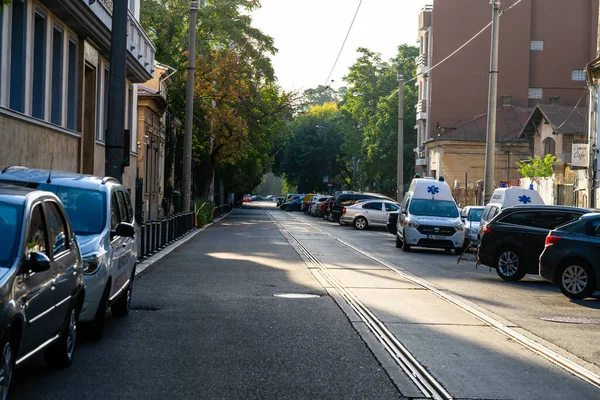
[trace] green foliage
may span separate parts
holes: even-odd
[[[516,163],[519,172],[522,176],[527,178],[542,177],[549,177],[553,175],[553,165],[557,160],[555,156],[548,153],[543,159],[538,156],[534,158],[530,157],[528,161],[520,161]]]
[[[197,226],[201,226],[205,225],[213,220],[214,206],[208,199],[204,198],[201,198],[194,200],[196,207],[196,222]]]

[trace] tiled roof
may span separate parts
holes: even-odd
[[[578,134],[582,134],[587,132],[587,108],[575,108],[571,106],[563,106],[555,104],[538,104],[531,114],[521,133],[521,137],[526,137],[527,135],[535,132],[535,124],[543,118],[552,126],[553,132],[560,134],[567,134],[571,135]]]
[[[521,140],[519,136],[525,124],[528,120],[532,110],[531,108],[517,107],[510,106],[508,107],[499,107],[497,110],[496,141],[500,142],[505,141],[517,141]],[[480,141],[485,142],[487,135],[487,113],[476,116],[473,120],[459,122],[454,124],[449,131],[432,135],[431,141],[451,140],[460,141]]]
[[[150,88],[140,84],[138,86],[138,95],[143,96],[150,96],[157,95],[158,93],[158,91],[156,91]]]

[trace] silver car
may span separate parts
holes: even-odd
[[[351,224],[357,229],[362,230],[370,226],[379,227],[386,227],[390,212],[398,211],[400,208],[400,204],[379,199],[370,199],[372,200],[363,201],[350,206],[345,207],[340,218],[340,225]]]
[[[485,207],[481,206],[467,206],[461,210],[461,219],[465,226],[465,238],[474,243],[478,242],[478,233],[481,219],[483,211]]]

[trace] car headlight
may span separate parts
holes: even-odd
[[[462,224],[458,224],[460,225],[455,226],[455,230],[458,231],[463,231],[465,230],[465,226]]]
[[[408,220],[410,221],[408,221],[408,226],[412,228],[418,228],[419,226],[419,224],[413,221]]]
[[[83,258],[84,272],[86,274],[92,274],[97,271],[104,261],[105,256],[99,253],[93,253]]]

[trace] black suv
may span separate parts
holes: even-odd
[[[38,191],[0,183],[0,236],[3,242],[0,248],[0,291],[2,295],[0,302],[0,392],[3,396],[8,392],[14,368],[35,354],[43,350],[47,363],[65,368],[71,364],[75,348],[77,325],[84,298],[83,262],[79,246],[62,205],[57,196],[48,192]]]
[[[360,201],[371,199],[383,199],[394,202],[395,200],[380,194],[348,191],[337,193],[336,195],[332,200],[326,211],[330,221],[338,222],[342,214],[344,207],[350,206]]]
[[[583,215],[594,211],[588,209],[563,206],[541,205],[525,205],[511,207],[504,209],[483,227],[479,249],[479,259],[481,264],[495,268],[501,278],[508,281],[517,281],[521,279],[527,274],[538,274],[539,268],[539,257],[544,249],[545,239],[549,232],[559,226],[579,219]]]

